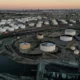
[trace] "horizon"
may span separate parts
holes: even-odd
[[[20,11],[24,10],[22,11],[29,10],[80,10],[80,8],[59,8],[55,9],[57,8],[53,9],[52,8],[48,9],[47,8],[45,9],[0,9],[0,11],[3,10],[7,10],[5,11],[12,10],[12,11],[17,10],[15,11],[22,10]]]

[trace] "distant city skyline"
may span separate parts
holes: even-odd
[[[0,10],[4,10],[2,9],[7,10],[5,9],[11,10],[24,9],[80,9],[80,0],[0,0]]]

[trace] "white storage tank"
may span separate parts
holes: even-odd
[[[19,26],[15,25],[13,26],[12,26],[15,30],[19,29]]]
[[[49,25],[49,21],[45,21],[44,23],[45,25]]]
[[[69,24],[70,27],[74,26],[72,25],[74,24]]]
[[[57,26],[58,24],[58,23],[55,19],[53,20],[52,21],[53,25]]]
[[[41,16],[37,16],[37,19],[42,19],[42,17]]]
[[[4,19],[1,20],[2,22],[6,22],[6,20]]]
[[[71,23],[75,24],[77,22],[74,20],[70,20]]]
[[[5,25],[7,23],[5,22],[0,22],[1,25]]]
[[[38,27],[42,27],[42,24],[41,23],[37,23],[36,26],[36,27],[40,28]]]
[[[20,43],[19,47],[20,45],[20,49],[29,49],[31,47],[30,43],[24,42],[22,43]]]
[[[75,49],[77,50],[74,50],[74,54],[78,55],[80,53],[79,50]]]
[[[14,26],[14,23],[12,23],[8,25],[13,26]]]
[[[0,28],[0,32],[2,33],[8,31],[4,28]]]
[[[64,24],[68,24],[68,22],[67,21],[62,19],[63,20],[59,20]]]
[[[74,36],[76,35],[76,30],[72,29],[66,29],[65,31],[65,35],[69,35]]]
[[[36,24],[32,23],[27,24],[31,27],[32,27]]]
[[[44,42],[40,44],[40,50],[46,52],[52,52],[56,50],[56,45],[54,43],[50,42]]]
[[[40,33],[41,34],[37,34],[37,39],[43,39],[44,37],[44,35]]]
[[[4,29],[8,30],[10,28],[7,26],[5,26]]]
[[[72,41],[73,39],[73,37],[69,35],[61,35],[60,38],[60,40],[65,41]]]
[[[9,30],[7,31],[11,31],[10,32],[15,30],[13,29],[15,28],[11,27],[7,29]]]
[[[11,24],[11,22],[9,21],[6,22],[7,24]]]
[[[24,42],[22,43],[20,43],[19,46],[20,52],[25,53],[27,53],[28,49],[30,49],[31,45],[30,43]]]
[[[25,29],[25,25],[21,25],[19,26],[21,29]]]
[[[71,46],[70,48],[73,52],[76,48],[75,46]]]
[[[38,21],[38,23],[43,23],[43,21]]]

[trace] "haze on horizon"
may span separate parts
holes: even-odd
[[[15,9],[13,10],[20,9],[80,9],[80,0],[0,0],[0,7],[1,11],[3,9],[11,9],[9,10]]]

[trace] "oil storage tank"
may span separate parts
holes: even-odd
[[[44,23],[45,25],[49,25],[49,21],[45,21]]]
[[[76,30],[72,29],[66,29],[65,31],[65,35],[69,35],[74,36],[76,35]]]
[[[10,31],[14,31],[14,28],[13,27],[9,27],[8,30],[8,31],[12,32]]]
[[[73,37],[69,35],[61,35],[60,38],[60,40],[65,41],[72,41],[73,39]]]
[[[0,33],[6,32],[6,29],[1,27],[0,29]]]
[[[61,24],[68,24],[68,22],[67,21],[62,19],[63,20],[59,20],[63,23]]]
[[[56,26],[58,25],[58,22],[54,19],[53,21],[52,19],[52,24]]]
[[[54,43],[50,42],[44,42],[40,44],[40,50],[46,52],[52,52],[56,50],[56,45]]]
[[[37,28],[42,27],[42,23],[37,23],[36,26]]]
[[[76,20],[72,20],[71,18],[70,22],[74,24],[76,24]]]
[[[27,49],[30,49],[31,46],[30,43],[24,42],[19,44],[20,52],[25,53],[29,50]]]
[[[44,37],[44,35],[40,33],[38,34],[37,35],[37,39],[43,39]]]

